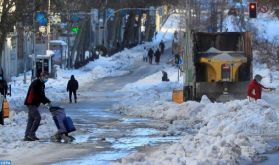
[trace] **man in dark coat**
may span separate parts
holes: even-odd
[[[4,79],[3,73],[3,69],[1,67],[0,72],[0,92],[2,96],[3,94],[4,98],[6,98],[7,90],[8,88],[7,83]],[[3,125],[4,125],[3,109],[1,107],[0,112],[0,124]],[[1,96],[0,99],[1,97],[0,102],[1,100],[3,105],[3,99]]]
[[[152,64],[153,55],[154,53],[151,47],[148,52],[148,55],[149,63]]]
[[[159,64],[160,60],[161,53],[158,47],[157,49],[154,56],[155,56],[155,60],[156,64]]]
[[[33,141],[38,140],[40,139],[36,137],[36,134],[35,134],[40,124],[41,118],[40,111],[39,113],[38,107],[39,107],[41,103],[46,104],[50,107],[50,101],[45,95],[45,82],[47,82],[47,76],[42,72],[38,74],[37,75],[37,79],[34,80],[29,87],[25,100],[24,104],[28,107],[28,121],[25,133],[25,137],[24,140],[27,141]]]
[[[76,92],[78,88],[79,87],[78,82],[74,77],[74,76],[73,74],[68,82],[67,86],[67,90],[69,93],[69,99],[70,101],[68,102],[72,103],[72,92],[74,95],[75,103],[77,103],[77,97]]]
[[[159,44],[160,50],[162,55],[163,55],[165,47],[165,45],[162,39],[161,42]]]
[[[6,96],[8,88],[6,80],[2,77],[4,76],[0,76],[0,92],[4,97],[5,99],[6,97]]]

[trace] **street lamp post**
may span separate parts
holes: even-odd
[[[67,26],[67,40],[68,48],[67,57],[68,55],[67,60],[67,67],[68,69],[72,67],[71,62],[71,53],[70,49],[71,51],[70,47],[71,43],[70,45],[70,35],[69,37],[70,33],[70,14],[68,9],[67,14],[67,23],[68,21]]]
[[[48,36],[47,48],[49,51],[50,47],[50,42],[49,44],[50,40],[50,34],[51,22],[52,21],[48,20],[47,31],[47,35],[48,33],[47,38]],[[48,0],[48,17],[50,14],[50,0]]]
[[[35,40],[36,42],[35,37],[36,30],[35,27],[35,0],[33,0],[33,23],[32,30],[33,28],[32,43],[32,58],[33,64],[32,62],[33,67],[33,71],[31,76],[31,80],[32,79],[36,77],[36,62],[35,47]]]
[[[26,28],[25,30],[26,32],[26,36],[23,37],[27,39],[25,40],[24,41],[25,45],[24,58],[24,79],[23,81],[25,85],[26,83],[26,78],[27,66],[26,62],[27,64],[27,59],[29,52],[29,45],[28,47],[29,40],[30,34],[31,36],[30,28]]]

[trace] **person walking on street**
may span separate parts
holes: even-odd
[[[152,63],[154,52],[151,47],[148,52],[148,53],[149,64],[153,64]]]
[[[45,95],[45,84],[47,81],[47,76],[42,72],[37,74],[37,78],[30,84],[24,104],[27,106],[28,110],[28,120],[26,129],[25,133],[25,137],[24,140],[27,141],[32,141],[39,140],[36,135],[36,132],[40,124],[41,118],[41,117],[40,113],[38,109],[41,103],[45,104],[49,107],[51,107],[51,102]]]
[[[161,55],[163,55],[165,47],[165,45],[162,39],[161,42],[159,44],[160,49],[161,53]]]
[[[67,88],[67,92],[69,92],[69,103],[72,103],[72,93],[73,93],[75,101],[76,104],[77,102],[77,97],[76,92],[78,88],[79,87],[78,82],[75,78],[74,75],[71,75],[71,77],[69,81],[68,80]]]
[[[148,61],[148,52],[146,47],[144,47],[143,61],[146,62]]]
[[[155,56],[155,60],[156,64],[159,64],[160,60],[161,53],[158,47],[157,49],[154,56]]]
[[[250,83],[248,87],[247,96],[247,97],[249,100],[249,101],[253,100],[254,101],[260,99],[261,99],[262,91],[262,89],[267,89],[271,91],[276,89],[272,88],[269,88],[264,86],[260,83],[262,79],[262,76],[257,74],[257,76],[256,74],[254,78]]]

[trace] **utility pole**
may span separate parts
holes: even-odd
[[[67,43],[68,49],[67,56],[68,54],[67,61],[67,67],[68,69],[71,68],[71,59],[70,44],[71,46],[70,41],[70,13],[68,8],[67,13]]]
[[[29,32],[29,28],[26,29],[27,33],[27,36],[24,36],[24,40],[25,38],[28,38],[25,40],[24,41],[25,45],[24,48],[25,46],[24,57],[24,78],[23,83],[26,84],[26,74],[27,68],[26,67],[27,57],[29,52],[28,45]]]
[[[104,30],[103,31],[104,35],[103,39],[104,43],[103,43],[106,48],[108,47],[107,40],[107,33],[106,35],[107,28],[107,24],[106,26],[108,18],[107,17],[107,0],[106,0],[104,12],[104,28],[103,26]]]
[[[33,71],[31,77],[31,79],[36,77],[36,58],[35,51],[36,53],[35,48],[35,35],[36,31],[35,26],[35,0],[33,0],[33,27],[32,25],[33,32],[32,51],[33,67]]]
[[[50,31],[51,26],[51,22],[52,21],[48,20],[47,32],[48,36],[47,34],[48,38],[47,45],[47,50],[51,49],[50,48],[50,35],[51,29]],[[49,17],[51,13],[50,12],[50,0],[48,0],[48,15]]]

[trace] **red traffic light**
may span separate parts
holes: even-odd
[[[254,4],[250,4],[250,10],[255,10],[256,9],[256,5]]]
[[[249,14],[250,18],[256,18],[257,16],[257,3],[249,3]]]

